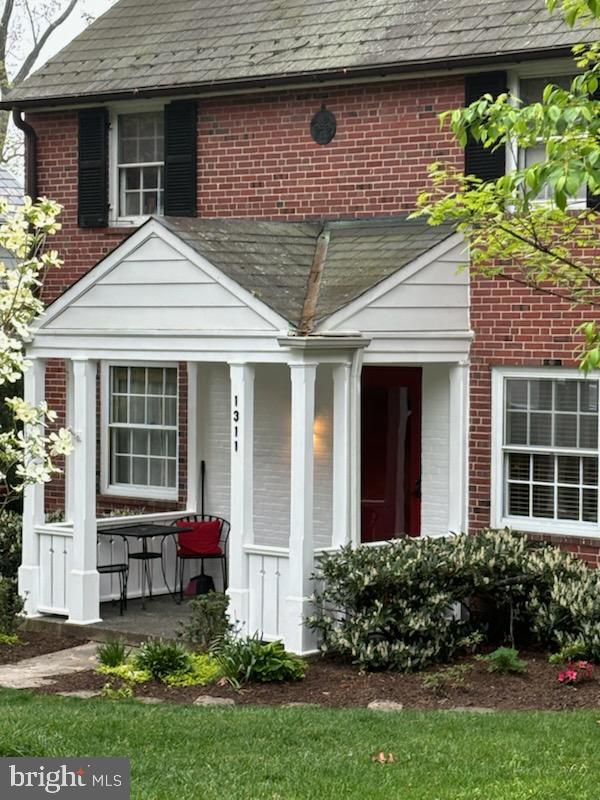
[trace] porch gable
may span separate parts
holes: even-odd
[[[98,331],[132,333],[202,333],[206,331],[273,332],[289,329],[289,322],[229,277],[158,222],[151,220],[111,253],[53,303],[41,319],[36,331],[50,334],[58,332],[87,334]]]

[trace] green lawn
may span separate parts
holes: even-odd
[[[90,701],[46,697],[0,690],[0,755],[128,756],[132,759],[133,781],[132,798],[147,800],[343,800],[510,800],[568,800],[596,800],[599,796],[600,713],[521,713],[482,715],[440,712],[387,714],[367,711],[329,711],[309,708],[283,709],[250,708],[212,709],[176,706],[144,706],[133,701]],[[396,763],[384,766],[371,762],[371,754],[383,750],[395,754]]]

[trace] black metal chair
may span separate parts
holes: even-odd
[[[100,575],[109,574],[117,574],[119,582],[119,614],[122,616],[127,608],[127,590],[129,571],[128,558],[129,560],[128,546],[125,541],[126,553],[126,563],[117,563],[99,564],[96,569]],[[112,545],[114,540],[111,537],[110,541],[112,553]]]
[[[197,560],[201,560],[201,574],[204,575],[204,564],[205,560],[219,560],[221,564],[223,584],[223,592],[225,592],[228,584],[227,567],[227,547],[230,530],[230,523],[222,517],[205,514],[199,514],[183,517],[176,521],[174,525],[178,522],[204,522],[219,521],[221,524],[219,540],[219,547],[222,553],[216,554],[207,554],[197,553],[191,554],[181,553],[178,540],[176,543],[176,562],[175,585],[175,593],[179,585],[179,591],[180,599],[183,599],[183,586],[185,565],[186,561]],[[185,534],[182,534],[182,543],[185,542]]]

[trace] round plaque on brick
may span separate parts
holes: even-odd
[[[336,135],[337,123],[335,115],[323,106],[314,116],[311,121],[310,128],[311,135],[314,141],[320,145],[326,145],[330,143]]]

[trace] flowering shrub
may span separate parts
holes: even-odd
[[[565,685],[572,685],[593,678],[594,666],[590,661],[581,660],[576,662],[569,662],[565,668],[559,672],[558,678],[558,682]]]
[[[600,571],[593,570],[571,555],[549,545],[538,545],[511,531],[489,531],[473,536],[462,535],[439,539],[401,539],[379,548],[347,547],[322,557],[315,579],[323,588],[316,596],[317,613],[308,622],[320,634],[323,652],[342,654],[367,669],[415,670],[450,659],[473,626],[474,619],[461,619],[452,611],[460,603],[471,606],[473,598],[484,598],[495,610],[495,617],[504,614],[538,641],[563,647],[574,641],[584,642],[586,658],[600,658]]]

